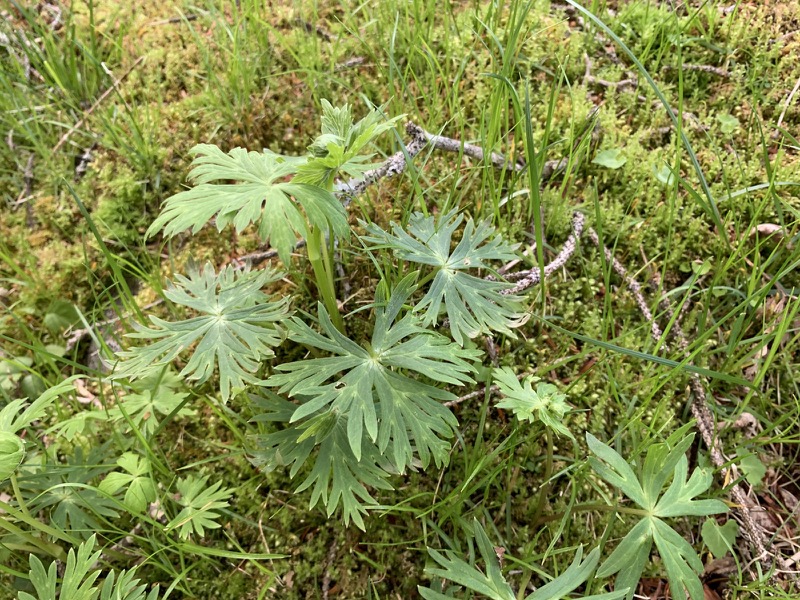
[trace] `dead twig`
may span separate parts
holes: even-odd
[[[800,77],[787,97],[780,115],[778,120],[776,124],[776,131],[774,132],[773,137],[777,137],[785,116],[793,98],[800,88]]]
[[[446,402],[443,405],[447,407],[452,407],[467,401],[475,399],[485,395],[487,392],[486,386],[464,395],[454,400]],[[499,388],[497,385],[493,385],[488,388],[488,394],[493,395],[499,392]]]
[[[584,228],[585,220],[583,213],[577,211],[573,213],[572,226],[573,231],[567,239],[555,259],[546,265],[543,270],[544,279],[557,270],[563,267],[576,250]],[[519,293],[539,283],[542,279],[542,271],[537,267],[528,270],[506,275],[505,279],[517,282],[514,286],[501,291],[500,293],[506,295]]]
[[[313,33],[328,43],[333,40],[333,36],[320,26],[316,26],[311,23],[299,18],[295,18],[292,24],[302,28],[308,33]]]
[[[722,68],[710,65],[698,64],[683,64],[679,67],[670,65],[666,65],[661,68],[664,70],[670,70],[675,71],[679,70],[684,71],[688,71],[703,72],[715,75],[722,78],[730,78],[731,76],[730,72]]]
[[[331,585],[331,569],[336,558],[337,544],[335,538],[331,543],[331,547],[330,547],[326,558],[325,571],[323,578],[321,587],[322,599],[325,600],[329,600],[330,589]]]
[[[588,55],[584,53],[585,69],[584,80],[587,84],[614,89],[617,91],[623,91],[627,88],[635,89],[638,85],[638,81],[636,77],[630,76],[626,79],[621,80],[617,82],[613,82],[593,76],[591,73],[592,65],[591,61]]]
[[[198,14],[190,14],[188,15],[183,15],[161,20],[152,21],[145,26],[149,27],[158,26],[170,24],[176,24],[181,23],[185,21],[193,21],[198,19]]]
[[[339,72],[361,66],[366,63],[366,59],[362,56],[358,56],[346,60],[337,64],[334,69],[335,72]]]

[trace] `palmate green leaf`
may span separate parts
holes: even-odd
[[[469,563],[460,558],[453,552],[442,553],[433,549],[428,549],[428,553],[441,568],[426,567],[425,572],[429,575],[451,581],[472,591],[494,600],[516,600],[516,595],[502,574],[500,566],[492,545],[480,523],[476,519],[473,523],[473,530],[480,555],[485,565],[485,574]],[[421,586],[417,588],[424,599],[428,600],[438,600],[449,597],[438,592]]]
[[[137,332],[128,335],[132,338],[152,341],[151,345],[136,347],[118,354],[123,361],[116,366],[115,377],[140,378],[161,369],[190,347],[196,343],[192,356],[179,375],[203,383],[210,378],[216,365],[220,378],[220,390],[223,401],[227,401],[233,391],[244,387],[246,383],[255,384],[261,382],[254,374],[260,367],[263,360],[273,355],[272,349],[282,341],[282,336],[276,324],[286,319],[289,313],[288,298],[272,302],[262,288],[280,278],[279,274],[270,270],[251,272],[247,270],[237,271],[228,265],[217,276],[210,264],[202,271],[191,269],[187,278],[177,274],[177,284],[169,284],[164,295],[173,302],[197,311],[200,315],[183,321],[171,322],[151,316],[152,327],[137,326]]]
[[[386,480],[389,474],[380,465],[380,456],[376,446],[366,438],[362,440],[360,459],[355,456],[348,440],[347,427],[348,418],[340,413],[324,412],[309,419],[300,425],[269,434],[255,437],[251,454],[253,463],[267,472],[290,465],[290,475],[293,479],[317,447],[313,468],[296,491],[312,488],[311,508],[321,500],[330,517],[340,504],[345,525],[352,521],[361,529],[365,529],[363,517],[375,502],[366,487],[388,490],[393,488]],[[268,393],[259,404],[267,410],[256,418],[262,421],[288,421],[296,406],[274,394]]]
[[[528,376],[520,381],[509,366],[493,370],[493,378],[505,398],[497,403],[497,407],[512,411],[519,420],[533,422],[539,419],[549,428],[558,433],[574,440],[573,434],[561,423],[570,408],[566,401],[566,396],[558,391],[557,387],[551,384],[543,383],[538,384],[535,391],[531,385],[540,380],[536,377]]]
[[[721,527],[716,520],[712,518],[707,518],[702,527],[701,531],[702,539],[715,558],[722,558],[729,552],[733,552],[733,545],[739,532],[739,528],[737,522],[732,519],[727,520]]]
[[[101,555],[101,550],[93,552],[97,538],[93,534],[89,539],[78,547],[77,554],[73,548],[69,551],[60,587],[58,583],[57,563],[53,561],[45,571],[44,564],[32,553],[29,558],[30,568],[29,577],[36,593],[35,596],[27,592],[20,592],[17,600],[97,600],[157,600],[159,593],[157,585],[148,595],[145,585],[139,583],[134,569],[130,571],[123,571],[117,576],[114,571],[110,572],[101,586],[94,585],[101,572],[94,567]]]
[[[619,488],[647,513],[630,531],[598,570],[598,576],[602,577],[617,574],[616,589],[629,588],[627,598],[631,598],[655,543],[665,567],[673,597],[685,600],[687,590],[692,600],[703,600],[703,589],[698,576],[702,569],[702,564],[692,546],[662,519],[684,516],[703,516],[726,512],[728,507],[719,500],[694,500],[696,496],[703,493],[710,487],[712,480],[711,474],[697,468],[688,479],[688,461],[684,453],[691,444],[694,434],[680,438],[674,434],[664,443],[652,445],[648,450],[639,479],[624,458],[612,449],[587,433],[587,441],[591,450],[598,458],[590,458],[591,467],[609,483]],[[672,481],[665,493],[661,493],[670,476]]]
[[[513,260],[517,246],[507,243],[499,235],[492,237],[496,230],[486,221],[476,225],[471,218],[467,221],[459,243],[451,250],[453,234],[463,221],[463,216],[451,211],[437,218],[415,213],[409,218],[408,232],[393,222],[390,234],[374,224],[364,224],[369,234],[362,239],[375,247],[392,249],[397,257],[404,260],[434,267],[436,274],[426,294],[417,304],[415,310],[424,311],[423,324],[430,325],[438,322],[444,308],[453,337],[462,347],[468,338],[473,338],[481,333],[496,332],[513,335],[512,329],[524,322],[519,298],[500,293],[511,286],[506,283],[482,279],[466,272],[473,269],[487,269],[491,260],[504,261]]]
[[[201,537],[205,535],[205,529],[216,529],[221,526],[217,521],[221,515],[218,510],[229,506],[227,500],[233,494],[232,490],[226,488],[220,489],[223,482],[219,481],[208,486],[208,476],[202,477],[189,476],[178,480],[177,487],[179,494],[177,501],[183,508],[180,513],[167,524],[165,531],[171,531],[177,529],[180,538],[186,540],[193,532]]]
[[[216,226],[219,231],[231,223],[239,233],[252,223],[258,223],[258,232],[263,241],[270,241],[284,263],[288,263],[298,236],[306,238],[307,222],[322,230],[328,230],[337,236],[346,236],[349,232],[346,215],[343,207],[329,191],[318,186],[282,180],[298,171],[297,160],[287,160],[273,153],[250,152],[237,147],[226,154],[215,145],[199,144],[189,152],[195,156],[189,178],[197,184],[194,188],[179,193],[168,199],[162,212],[146,232],[149,237],[162,230],[171,237],[189,228],[194,234],[216,215]]]
[[[142,513],[146,510],[150,503],[155,501],[157,494],[156,485],[150,475],[150,465],[147,459],[139,456],[132,452],[125,452],[116,463],[123,469],[123,472],[116,471],[108,474],[97,488],[110,495],[116,494],[120,489],[125,488],[124,503],[133,513]]]
[[[152,435],[160,425],[159,415],[190,416],[196,411],[183,406],[189,393],[176,391],[183,385],[181,379],[170,369],[162,371],[138,380],[134,386],[134,391],[118,398],[117,405],[110,408],[107,412],[108,418],[114,421],[127,423],[128,418],[145,436]]]
[[[653,542],[652,520],[646,517],[640,521],[633,527],[599,568],[597,572],[597,577],[606,577],[617,574],[615,589],[622,590],[622,589],[635,590],[645,566],[649,560]]]
[[[302,182],[330,189],[336,176],[341,172],[352,178],[358,178],[375,166],[369,163],[370,155],[360,155],[365,147],[381,134],[393,128],[395,124],[403,115],[388,120],[381,109],[373,109],[360,121],[354,123],[350,106],[334,107],[326,100],[322,99],[321,133],[309,148],[310,156],[305,164],[299,167],[295,181]]]
[[[407,372],[417,373],[436,382],[457,385],[473,382],[469,374],[475,370],[470,363],[480,356],[480,351],[461,348],[444,337],[421,326],[418,318],[411,314],[398,318],[404,304],[413,292],[416,272],[401,281],[389,297],[381,285],[376,296],[376,319],[370,344],[363,347],[345,336],[334,327],[325,308],[319,305],[320,334],[295,317],[287,324],[291,339],[305,346],[320,349],[334,355],[278,365],[276,374],[267,379],[267,385],[296,398],[306,398],[293,414],[291,421],[297,422],[325,408],[347,416],[347,433],[351,449],[358,460],[361,456],[364,433],[373,442],[377,442],[379,451],[392,459],[397,470],[403,472],[411,463],[416,451],[424,468],[432,459],[440,466],[447,458],[447,446],[440,439],[452,435],[458,421],[440,402],[454,399],[455,395],[410,377]]]
[[[492,543],[477,520],[472,524],[478,549],[485,566],[485,573],[448,551],[446,555],[432,549],[427,550],[431,556],[442,568],[425,568],[427,574],[447,580],[493,600],[516,600],[517,595],[502,574],[498,560]],[[600,555],[599,549],[595,549],[583,560],[581,547],[579,548],[573,561],[566,571],[552,581],[527,596],[525,600],[558,600],[569,597],[572,592],[587,581],[597,565]],[[459,596],[446,595],[429,588],[418,587],[421,596],[427,600],[443,600]],[[599,594],[581,597],[585,600],[618,600],[624,597],[627,590]]]

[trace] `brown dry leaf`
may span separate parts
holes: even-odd
[[[90,404],[99,405],[97,398],[97,396],[88,389],[83,379],[77,379],[72,383],[78,395],[77,401],[82,404]]]
[[[794,494],[782,487],[777,490],[779,496],[785,507],[790,513],[794,513],[797,509],[798,505],[800,502]]]
[[[749,237],[753,237],[757,235],[768,237],[773,235],[777,235],[777,237],[783,237],[783,228],[779,225],[771,223],[762,223],[750,230]]]
[[[713,577],[726,577],[737,571],[736,561],[730,556],[726,556],[718,559],[714,559],[707,563],[704,568],[703,577],[705,579]]]
[[[743,431],[745,438],[750,439],[755,438],[761,428],[758,420],[755,416],[748,412],[743,412],[739,417],[732,425],[732,427]]]
[[[703,587],[704,596],[704,600],[722,600],[720,595],[715,591],[710,588],[705,583]]]
[[[284,586],[288,589],[293,589],[295,571],[290,570],[282,577]]]

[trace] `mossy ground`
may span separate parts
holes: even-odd
[[[579,16],[549,3],[366,2],[354,10],[333,1],[264,7],[258,2],[195,4],[181,1],[123,3],[100,1],[60,7],[67,24],[53,32],[42,9],[24,15],[11,5],[4,31],[51,39],[52,53],[30,61],[36,75],[25,76],[17,53],[0,51],[4,85],[1,90],[0,191],[7,204],[0,217],[3,357],[30,357],[39,376],[50,383],[81,368],[86,346],[77,346],[63,363],[40,357],[37,348],[66,341],[43,324],[54,299],[73,301],[89,323],[107,319],[116,302],[130,303],[110,263],[117,261],[130,283],[142,288],[140,306],[156,299],[162,276],[182,271],[189,258],[221,266],[258,248],[257,236],[207,228],[199,236],[175,238],[167,247],[143,236],[164,199],[182,189],[194,143],[300,154],[317,132],[320,101],[381,104],[426,128],[518,157],[524,146],[507,87],[528,88],[537,145],[549,128],[546,159],[574,158],[570,172],[542,186],[547,252],[556,251],[567,236],[572,210],[581,210],[653,299],[702,278],[706,283],[680,325],[691,335],[694,365],[740,377],[750,368],[759,385],[750,389],[719,380],[709,380],[720,422],[734,421],[745,409],[757,415],[767,433],[756,440],[737,439],[773,465],[773,480],[789,480],[797,467],[778,458],[778,444],[797,440],[774,420],[797,411],[797,338],[794,325],[783,340],[773,339],[782,316],[766,304],[782,288],[793,303],[799,281],[787,266],[796,258],[800,162],[795,137],[800,129],[800,101],[789,94],[800,75],[800,6],[789,2],[688,2],[674,12],[661,2],[594,2],[591,8],[629,46],[676,110],[725,227],[715,227],[696,170],[657,98],[622,50]],[[584,447],[559,442],[547,504],[538,504],[545,459],[540,430],[523,428],[481,399],[455,409],[462,429],[449,467],[395,478],[396,491],[378,495],[385,509],[369,516],[366,532],[346,528],[299,494],[285,472],[259,473],[240,451],[236,419],[202,401],[212,385],[196,390],[196,416],[172,421],[155,443],[174,471],[191,466],[236,490],[220,529],[196,542],[230,551],[285,553],[286,559],[260,562],[170,553],[154,557],[169,541],[152,532],[142,534],[142,550],[112,564],[125,569],[141,558],[144,579],[170,585],[170,573],[184,576],[171,598],[320,598],[326,578],[329,598],[411,598],[425,578],[426,547],[466,549],[462,527],[477,515],[510,556],[530,565],[542,560],[549,544],[565,549],[621,536],[627,524],[610,513],[570,508],[612,492],[588,477]],[[585,430],[605,440],[620,435],[634,449],[688,422],[686,373],[581,341],[546,326],[544,315],[566,330],[648,354],[657,350],[631,294],[588,243],[545,286],[544,303],[531,298],[533,317],[515,339],[499,340],[499,363],[530,371],[564,388],[575,411],[567,424],[580,440]],[[501,197],[531,186],[524,175],[510,177],[456,155],[421,155],[409,176],[376,184],[351,209],[352,219],[401,220],[412,210],[459,206],[478,217],[496,217],[497,226],[514,241],[529,241],[532,215],[525,192],[501,205]],[[370,302],[376,279],[370,263],[345,251],[344,266],[356,290],[348,309]],[[628,89],[594,83],[585,77],[587,57],[593,77],[614,83],[638,74],[639,87]],[[618,150],[625,163],[613,169],[590,161],[605,150]],[[576,149],[579,133],[597,106],[595,137]],[[782,237],[765,238],[752,232],[762,222],[781,225]],[[298,289],[296,308],[311,310],[316,300],[308,287]],[[75,163],[89,149],[92,157],[84,176],[76,176]],[[114,435],[100,429],[82,440],[89,447]],[[247,402],[233,401],[229,411],[249,419]],[[114,542],[126,532],[119,522],[104,533]],[[379,151],[394,152],[399,142],[387,137]],[[34,169],[27,194],[25,168],[30,155]],[[79,124],[66,142],[52,152],[71,125]],[[763,287],[779,271],[781,288]],[[16,556],[13,569],[24,570],[25,557]],[[8,596],[20,582],[5,579]],[[783,344],[774,356],[759,350]],[[10,397],[21,392],[11,385],[2,387]]]

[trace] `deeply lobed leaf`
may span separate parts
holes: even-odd
[[[226,154],[215,145],[201,144],[194,147],[189,153],[195,156],[189,178],[196,184],[194,188],[178,193],[167,200],[162,212],[148,229],[147,235],[151,236],[162,229],[169,238],[189,228],[194,234],[216,215],[216,226],[219,231],[231,223],[239,233],[253,223],[258,223],[259,234],[263,241],[270,241],[284,263],[288,263],[293,248],[298,236],[306,237],[307,222],[322,230],[328,230],[337,236],[346,236],[349,231],[346,214],[342,206],[327,189],[304,183],[282,181],[298,170],[298,160],[290,160],[273,153],[249,152],[242,148],[235,148]]]
[[[429,554],[442,568],[429,567],[425,569],[426,573],[452,582],[493,600],[515,600],[519,597],[503,576],[494,547],[479,522],[475,520],[472,525],[479,553],[485,565],[485,573],[481,572],[477,567],[461,559],[452,552],[442,553],[432,549],[428,550]],[[595,548],[584,560],[581,547],[579,548],[571,565],[559,576],[527,596],[525,600],[560,600],[567,597],[589,579],[599,560],[600,550]],[[619,600],[625,596],[627,589],[598,595],[583,596],[584,600]],[[453,597],[428,588],[418,587],[420,594],[427,600],[442,600]]]
[[[692,436],[679,437],[671,436],[666,442],[649,447],[639,479],[624,458],[611,448],[587,433],[587,441],[591,450],[599,459],[591,457],[589,461],[593,469],[606,481],[619,488],[648,513],[630,531],[598,570],[599,577],[617,574],[616,589],[629,588],[627,598],[631,598],[655,543],[666,569],[671,591],[675,597],[685,599],[687,589],[692,600],[703,600],[703,588],[698,576],[703,566],[692,546],[661,519],[671,517],[709,515],[728,511],[726,505],[718,500],[693,500],[696,496],[706,491],[711,485],[711,474],[698,468],[688,479],[688,461],[684,453],[691,444]],[[662,489],[671,476],[672,481],[666,492],[661,495]]]
[[[207,476],[201,478],[190,476],[178,480],[177,487],[179,494],[178,503],[184,507],[179,514],[167,524],[165,531],[178,530],[181,539],[187,539],[193,532],[202,537],[207,529],[216,529],[222,526],[217,521],[221,515],[218,510],[229,506],[227,500],[233,494],[233,490],[221,488],[222,482],[218,481],[209,486]]]
[[[492,375],[494,379],[504,397],[496,407],[511,410],[520,421],[531,421],[540,420],[549,428],[558,433],[574,440],[572,434],[562,423],[564,417],[569,410],[565,395],[559,392],[555,385],[544,383],[539,383],[535,391],[532,386],[539,379],[530,375],[520,381],[510,367],[495,368]]]
[[[120,572],[118,577],[114,571],[110,572],[100,588],[94,585],[101,572],[94,567],[101,555],[101,550],[93,551],[97,539],[92,535],[88,540],[79,546],[77,552],[70,548],[60,587],[58,586],[57,563],[53,561],[46,570],[36,555],[30,555],[29,560],[30,566],[29,577],[36,593],[36,597],[27,592],[19,592],[18,600],[95,600],[99,596],[99,600],[157,600],[159,593],[158,585],[146,594],[146,585],[140,584],[135,570]]]
[[[415,316],[408,314],[397,320],[403,304],[413,291],[413,274],[404,279],[389,300],[378,293],[375,326],[369,347],[363,347],[349,339],[334,327],[324,307],[319,307],[320,333],[316,332],[299,319],[293,318],[287,325],[293,340],[306,346],[324,350],[335,355],[278,365],[278,373],[269,378],[266,384],[290,396],[309,396],[297,409],[290,420],[296,422],[326,408],[348,416],[347,434],[355,457],[360,458],[364,433],[394,460],[396,468],[401,472],[410,466],[415,450],[426,467],[432,457],[438,465],[446,459],[446,448],[439,438],[451,436],[457,422],[454,416],[438,402],[453,399],[454,395],[405,375],[407,370],[439,382],[459,385],[473,381],[468,374],[474,370],[469,361],[477,359],[480,352],[461,348],[443,336],[422,327]]]
[[[294,477],[317,448],[311,472],[301,483],[297,491],[312,488],[311,503],[312,508],[321,500],[329,517],[341,503],[344,524],[353,521],[361,530],[365,529],[363,517],[376,502],[369,492],[367,486],[379,489],[393,489],[386,480],[388,473],[380,465],[380,456],[375,445],[366,439],[362,440],[360,459],[353,453],[347,434],[347,416],[329,412],[316,415],[300,425],[255,438],[252,459],[255,464],[268,472],[281,467],[290,466],[290,476]],[[261,404],[269,410],[258,420],[286,420],[296,406],[271,393]]]
[[[264,359],[273,355],[273,348],[283,340],[277,324],[287,318],[289,311],[287,298],[272,302],[261,289],[281,276],[270,270],[252,272],[245,270],[236,272],[230,265],[216,275],[210,264],[203,271],[191,270],[188,278],[178,275],[176,284],[168,285],[165,296],[177,304],[193,309],[201,315],[181,321],[170,322],[151,316],[152,327],[140,326],[128,337],[153,341],[150,345],[137,347],[118,353],[122,360],[115,372],[116,377],[141,378],[168,364],[191,346],[197,344],[190,359],[179,375],[203,383],[211,377],[216,367],[220,377],[220,390],[223,401],[227,401],[233,390],[243,388],[246,383],[256,384],[261,381],[254,375]]]
[[[481,333],[496,332],[513,335],[512,329],[524,322],[518,297],[500,293],[511,286],[507,283],[486,280],[467,273],[468,270],[490,268],[489,260],[507,261],[514,258],[517,245],[509,244],[499,236],[488,222],[481,222],[476,226],[471,218],[467,221],[458,244],[451,250],[453,235],[463,221],[463,216],[451,211],[437,218],[414,213],[411,217],[406,231],[393,222],[389,233],[374,224],[365,224],[368,234],[362,238],[375,247],[392,249],[400,259],[434,267],[435,275],[427,293],[416,305],[415,310],[423,311],[423,325],[430,325],[438,322],[442,313],[446,313],[453,338],[463,346],[468,338],[473,338]]]

